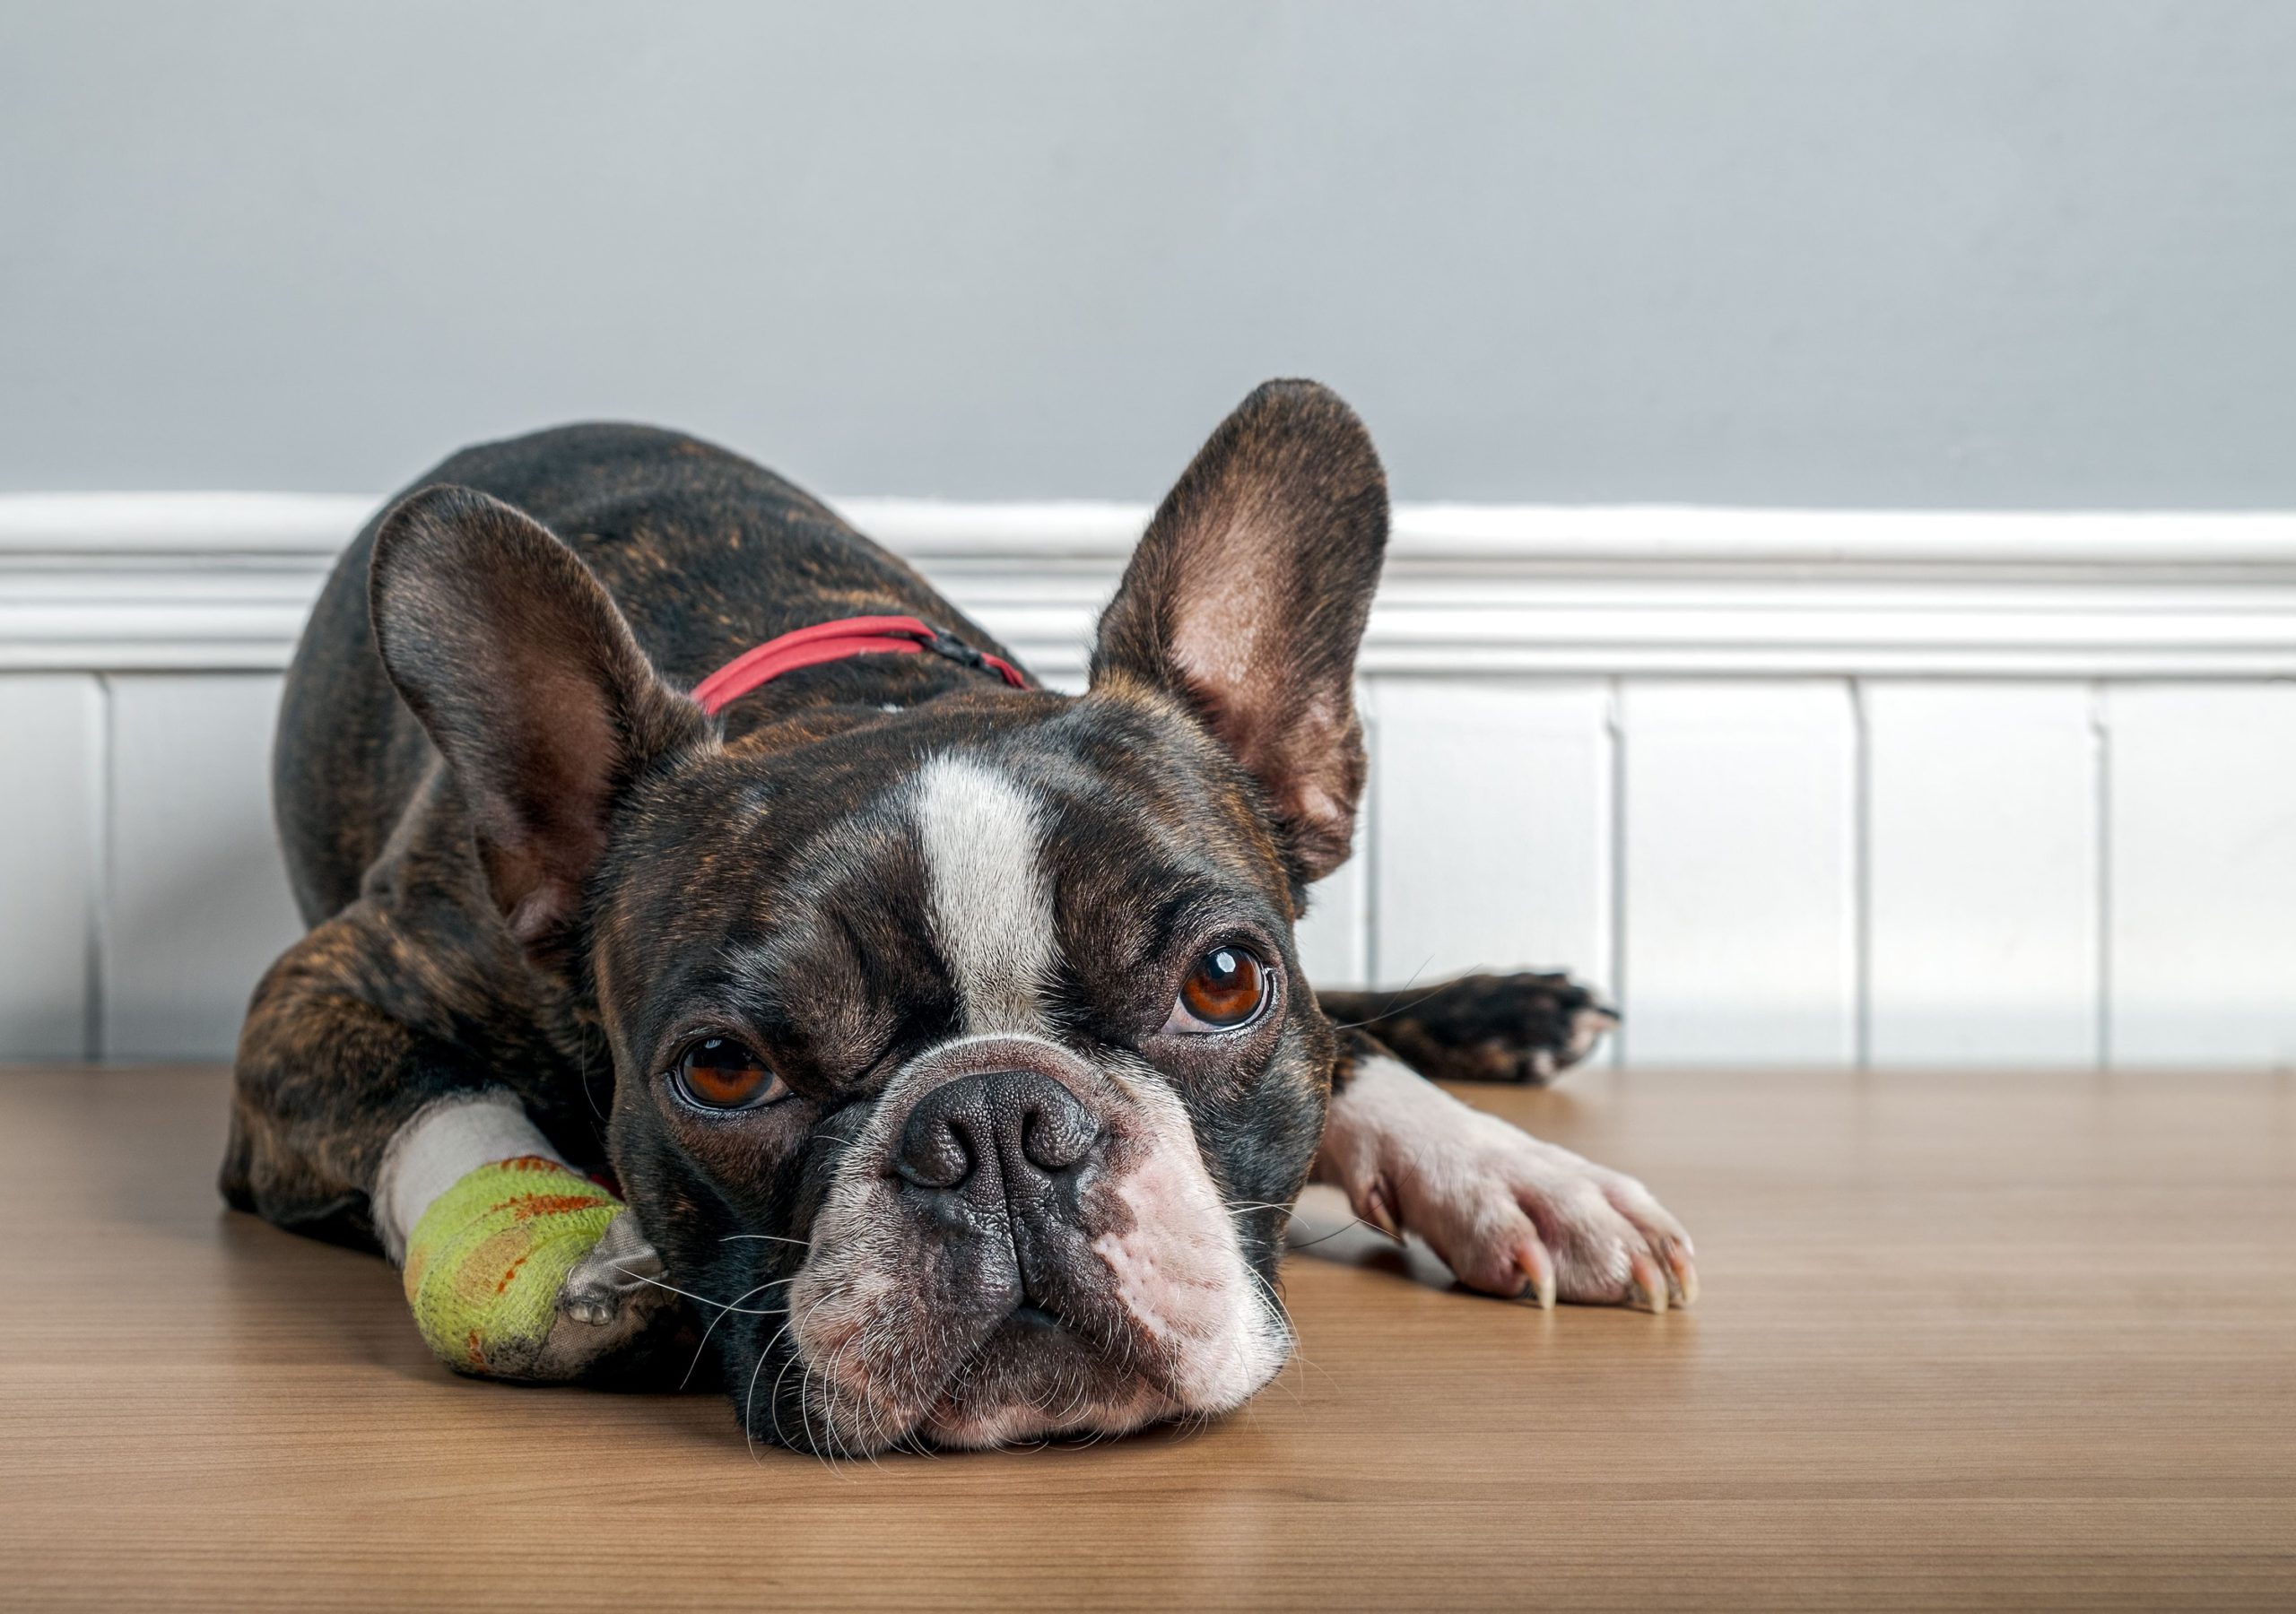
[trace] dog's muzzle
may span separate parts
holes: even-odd
[[[1290,1332],[1244,1256],[1231,1214],[1210,1178],[1184,1104],[1152,1070],[1096,1066],[1046,1039],[1018,1036],[959,1039],[915,1060],[894,1080],[871,1122],[843,1148],[803,1267],[792,1281],[790,1338],[801,1363],[796,1413],[816,1450],[873,1451],[912,1433],[939,1445],[983,1445],[1054,1434],[1118,1432],[1164,1416],[1227,1410],[1267,1380],[1288,1353]]]

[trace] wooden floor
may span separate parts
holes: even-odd
[[[1192,1436],[842,1467],[744,1445],[723,1399],[523,1391],[456,1380],[427,1358],[381,1262],[300,1240],[222,1209],[210,1184],[222,1139],[222,1079],[216,1072],[0,1073],[0,1606],[330,1609],[381,1606],[1086,1608],[2296,1606],[2296,1084],[2285,1076],[1594,1075],[1551,1095],[1484,1090],[1471,1097],[1653,1184],[1698,1237],[1705,1298],[1686,1315],[1536,1310],[1431,1289],[1342,1237],[1286,1267],[1304,1358],[1241,1416]]]

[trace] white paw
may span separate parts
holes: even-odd
[[[1318,1176],[1344,1188],[1358,1215],[1394,1235],[1414,1232],[1471,1288],[1500,1295],[1534,1294],[1543,1306],[1557,1300],[1633,1306],[1654,1311],[1692,1304],[1697,1295],[1690,1236],[1643,1184],[1461,1103],[1392,1060],[1364,1061],[1334,1105],[1318,1164]]]

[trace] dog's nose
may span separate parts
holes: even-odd
[[[1064,1084],[1038,1072],[1002,1071],[957,1078],[935,1089],[914,1105],[904,1124],[895,1165],[900,1176],[916,1187],[943,1191],[971,1186],[1012,1194],[1043,1186],[1083,1165],[1100,1140],[1100,1127],[1092,1114]]]

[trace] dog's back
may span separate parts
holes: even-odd
[[[995,646],[905,564],[855,531],[824,503],[747,459],[682,433],[614,422],[560,427],[458,452],[411,485],[454,483],[491,494],[533,515],[572,547],[605,586],[659,672],[686,687],[748,646],[824,618],[884,613],[916,614],[944,623],[984,649]],[[341,557],[317,603],[286,680],[274,761],[274,806],[294,894],[306,923],[316,924],[353,901],[438,762],[437,752],[384,673],[369,623],[368,565],[385,506]]]

